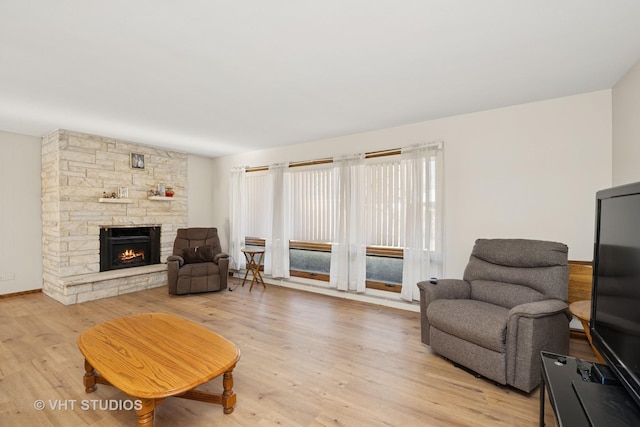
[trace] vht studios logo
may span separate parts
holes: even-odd
[[[141,400],[82,400],[69,399],[65,400],[36,400],[33,407],[37,410],[43,410],[48,409],[54,411],[63,411],[79,409],[84,411],[93,410],[113,411],[118,410],[141,410],[143,406]]]

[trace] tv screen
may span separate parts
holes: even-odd
[[[640,183],[598,191],[596,198],[596,226],[594,256],[592,308],[590,328],[594,345],[600,352],[621,382],[639,406],[640,404]]]

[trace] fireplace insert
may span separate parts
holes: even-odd
[[[104,226],[100,228],[100,271],[105,271],[156,264],[160,263],[160,226],[144,226],[126,227]]]

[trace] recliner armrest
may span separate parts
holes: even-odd
[[[432,301],[438,299],[466,299],[470,297],[471,291],[470,283],[460,279],[439,279],[435,285],[429,281],[422,281],[417,284],[418,287],[425,292],[428,301]]]
[[[167,262],[176,261],[178,262],[178,266],[181,267],[185,264],[183,257],[176,255],[171,255],[167,257]]]
[[[539,356],[541,350],[557,352],[561,354],[567,354],[569,349],[569,323],[572,316],[569,312],[567,303],[558,299],[550,299],[517,305],[510,310],[506,330],[505,353],[507,357],[506,367],[507,383],[528,393],[540,383]]]
[[[521,304],[514,307],[509,311],[509,317],[516,316],[520,317],[537,318],[556,314],[560,312],[564,312],[570,322],[572,317],[568,310],[568,306],[567,303],[561,300],[553,299],[548,300],[538,301],[529,303]]]
[[[225,253],[220,253],[215,255],[213,261],[216,263],[218,263],[220,259],[225,259],[229,258],[229,255]]]

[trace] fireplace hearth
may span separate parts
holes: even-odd
[[[100,272],[155,264],[160,264],[160,226],[128,226],[124,227],[110,226],[104,226],[100,228]]]

